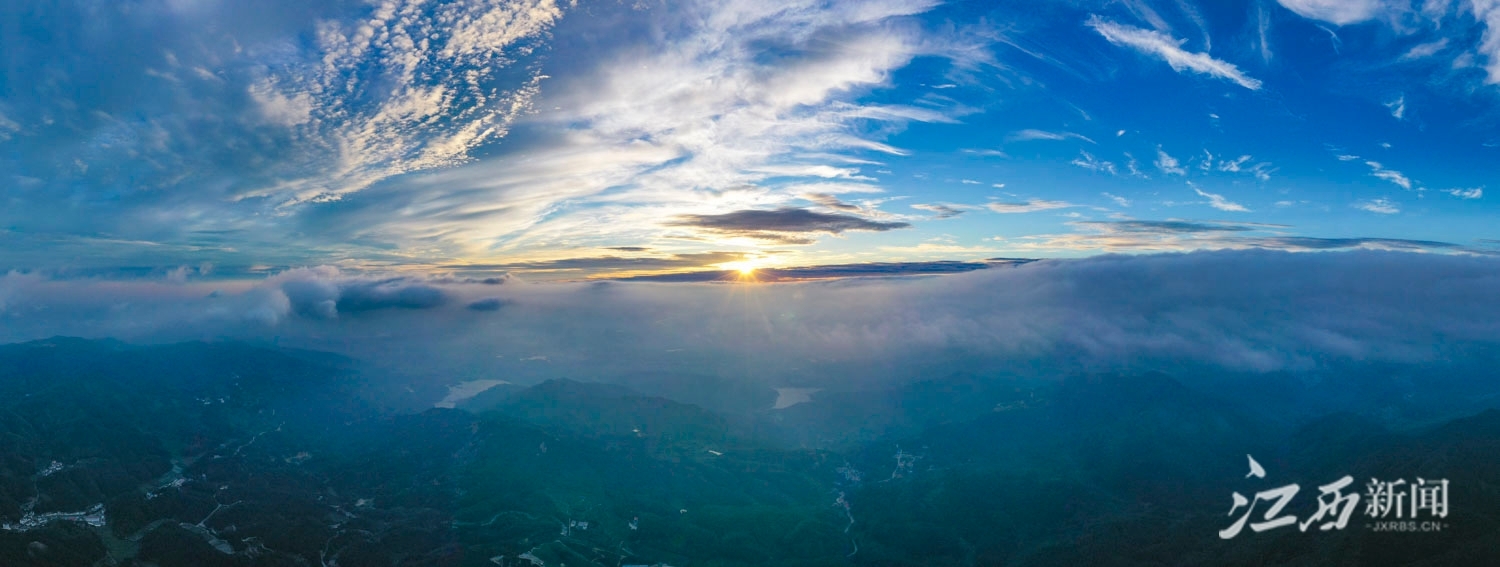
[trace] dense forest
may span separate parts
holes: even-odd
[[[773,410],[774,390],[742,385],[743,395],[691,402],[692,381],[660,380],[633,387],[559,378],[528,386],[500,383],[449,408],[430,407],[443,387],[364,378],[358,362],[326,354],[232,343],[190,343],[140,348],[115,342],[59,338],[0,347],[0,565],[240,566],[513,565],[885,565],[1476,564],[1500,554],[1500,413],[1482,408],[1499,400],[1470,376],[1455,376],[1447,395],[1466,397],[1467,417],[1427,413],[1418,396],[1391,396],[1407,406],[1335,398],[1337,379],[1303,386],[1291,404],[1270,404],[1233,388],[1195,389],[1166,374],[1066,376],[1053,380],[961,375],[924,379],[888,391],[820,392],[805,402]],[[1283,528],[1222,539],[1233,495],[1298,482],[1302,491],[1285,512],[1305,519],[1318,509],[1317,487],[1349,474],[1358,493],[1369,479],[1445,478],[1451,511],[1432,533],[1380,533],[1360,506],[1347,526],[1333,530]],[[1399,390],[1409,368],[1362,368],[1369,380]],[[1265,468],[1264,479],[1247,478],[1247,453]]]

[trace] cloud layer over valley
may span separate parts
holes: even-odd
[[[1368,251],[1329,253],[1224,251],[1043,261],[939,276],[844,279],[781,284],[600,282],[572,284],[529,284],[519,280],[363,275],[322,268],[288,270],[257,282],[60,280],[16,272],[0,278],[0,341],[20,341],[62,334],[149,342],[221,338],[262,340],[422,365],[443,361],[445,372],[521,381],[561,376],[598,379],[640,372],[717,374],[781,384],[849,385],[905,380],[955,371],[1041,374],[1191,364],[1238,372],[1302,371],[1344,362],[1441,360],[1474,345],[1494,345],[1500,335],[1500,304],[1492,296],[1500,284],[1500,261],[1485,257]]]

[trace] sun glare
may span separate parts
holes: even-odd
[[[735,272],[740,279],[749,279],[754,276],[757,270],[760,266],[756,259],[751,259],[742,261],[720,264],[721,268]]]

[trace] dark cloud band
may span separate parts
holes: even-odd
[[[841,234],[847,231],[886,231],[911,227],[909,223],[877,221],[846,214],[816,212],[794,207],[783,207],[771,210],[757,210],[749,209],[720,214],[700,215],[684,215],[666,224],[672,226],[696,228],[728,236],[736,236],[794,244],[807,242],[809,234]]]

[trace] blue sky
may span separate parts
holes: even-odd
[[[1494,186],[1500,131],[1500,3],[1490,0],[1392,2],[1368,0],[1025,2],[558,2],[547,0],[429,3],[163,1],[66,2],[0,7],[0,270],[181,279],[257,277],[297,266],[337,265],[341,270],[566,279],[725,268],[1242,248],[1305,251],[1372,247],[1471,255],[1496,253]]]

